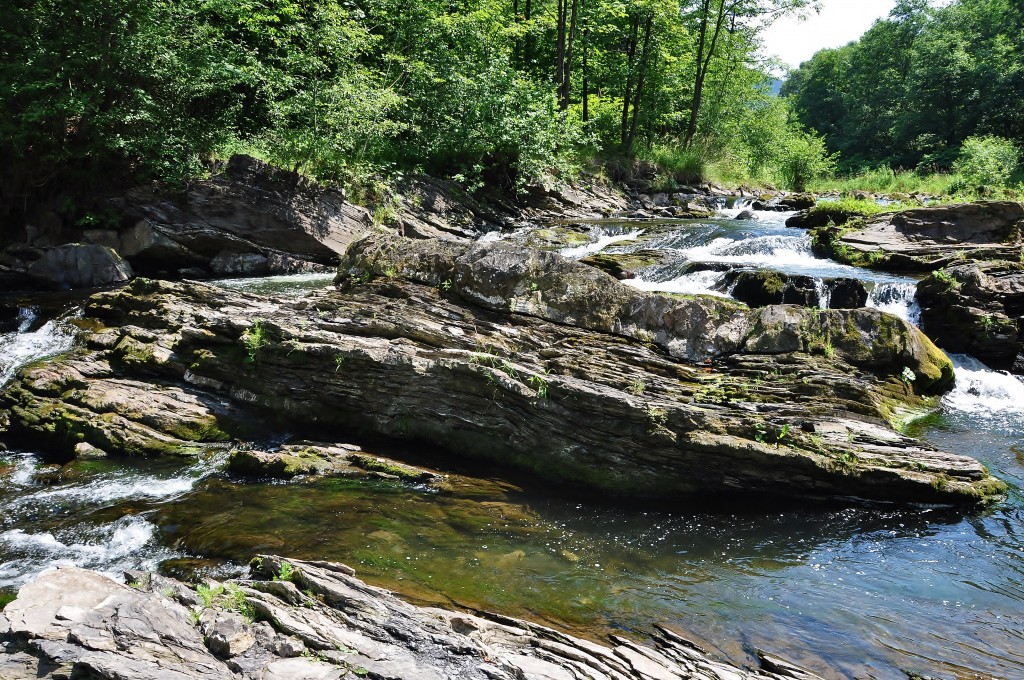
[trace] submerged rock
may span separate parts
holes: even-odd
[[[949,351],[977,356],[992,368],[1024,374],[1024,265],[1018,262],[979,262],[951,266],[938,270],[919,283],[916,294],[922,308],[921,325],[936,342]]]
[[[367,677],[406,680],[455,677],[476,680],[603,678],[723,680],[817,678],[813,674],[769,655],[762,655],[764,670],[754,672],[723,664],[665,627],[643,644],[613,635],[607,645],[590,642],[526,621],[482,612],[475,614],[416,607],[357,579],[353,570],[343,564],[284,560],[275,556],[262,556],[253,561],[250,578],[210,584],[199,598],[182,584],[163,577],[132,572],[133,588],[104,575],[68,566],[46,571],[22,589],[0,618],[0,678],[47,678],[86,677],[106,680],[271,679]]]
[[[936,451],[888,427],[952,383],[952,364],[916,327],[878,310],[820,310],[781,305],[754,309],[724,298],[655,296],[623,285],[599,270],[551,253],[506,245],[416,241],[380,236],[355,244],[346,257],[341,291],[318,291],[301,300],[266,298],[202,285],[137,280],[123,291],[94,295],[85,312],[108,329],[87,336],[88,348],[43,368],[27,369],[0,398],[0,406],[10,408],[12,434],[32,439],[36,446],[67,447],[67,437],[49,414],[75,407],[80,422],[101,422],[116,401],[87,398],[147,379],[173,404],[139,394],[129,409],[112,409],[123,432],[168,431],[180,411],[214,418],[210,432],[233,434],[232,416],[242,412],[293,431],[307,426],[346,439],[354,432],[429,443],[453,455],[488,459],[602,494],[685,499],[713,496],[863,497],[903,502],[972,503],[989,499],[1004,488],[976,460]],[[84,440],[115,455],[124,449],[107,429],[79,428]]]
[[[644,249],[626,253],[612,253],[604,252],[584,258],[579,262],[598,268],[620,280],[635,278],[639,270],[669,262],[672,258],[671,254],[663,250],[648,250]]]
[[[355,445],[334,445],[293,444],[282,446],[274,451],[262,451],[254,449],[236,449],[230,452],[228,470],[241,474],[262,477],[290,478],[301,475],[360,477],[391,479],[419,483],[436,483],[442,481],[443,477],[431,471],[406,465],[396,461],[364,453]]]
[[[928,272],[967,260],[1004,260],[1019,261],[1022,255],[1024,220],[1024,204],[1006,201],[919,208],[852,220],[842,227],[827,226],[815,229],[812,235],[815,253],[849,264],[884,269]]]

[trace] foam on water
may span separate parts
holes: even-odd
[[[715,271],[701,271],[684,275],[670,281],[649,281],[641,278],[629,279],[622,282],[643,291],[675,293],[695,295],[700,294],[727,297],[727,294],[718,289],[722,282],[723,273]]]
[[[949,355],[955,366],[956,383],[953,389],[942,398],[943,406],[950,410],[965,413],[984,419],[1001,419],[1024,416],[1024,382],[1009,373],[990,369],[980,361],[967,355]]]
[[[51,532],[30,533],[18,528],[0,533],[0,548],[8,560],[0,564],[0,586],[17,586],[29,580],[44,569],[60,565],[70,565],[102,571],[117,577],[126,569],[140,569],[155,570],[159,562],[172,556],[173,552],[158,545],[156,526],[141,516],[125,516],[113,522],[97,526],[80,525],[70,530]]]
[[[218,457],[166,474],[134,471],[130,468],[109,470],[84,481],[45,486],[33,480],[42,463],[36,455],[11,453],[0,459],[7,467],[6,492],[0,502],[0,528],[8,528],[0,534],[0,553],[5,561],[0,564],[0,586],[19,585],[42,570],[57,565],[67,564],[114,573],[130,568],[155,568],[159,562],[174,556],[174,552],[160,546],[157,528],[142,516],[131,513],[112,521],[96,521],[97,517],[107,518],[119,508],[135,508],[125,512],[135,513],[139,507],[174,500],[192,492],[196,483],[219,470],[224,457]],[[30,529],[40,521],[45,528]]]
[[[74,345],[76,329],[67,322],[67,317],[46,322],[35,331],[28,331],[37,318],[37,312],[26,308],[19,312],[19,332],[0,335],[0,387],[6,385],[13,377],[19,368],[34,361],[69,351]]]
[[[599,230],[595,241],[581,246],[566,248],[559,251],[560,254],[566,257],[577,259],[602,251],[607,247],[615,243],[632,240],[638,237],[644,233],[642,229],[638,229],[623,233],[616,233],[610,234]]]
[[[879,309],[895,315],[916,325],[920,323],[921,308],[915,297],[917,284],[914,280],[906,282],[879,282],[869,289],[869,296],[866,306]]]
[[[763,235],[739,240],[721,237],[716,238],[702,245],[682,250],[680,254],[687,260],[696,262],[721,263],[739,266],[765,266],[798,265],[813,267],[820,266],[821,261],[812,254],[810,237],[804,235]]]

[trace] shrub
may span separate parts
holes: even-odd
[[[1011,140],[994,136],[976,137],[967,138],[961,148],[960,155],[953,168],[969,183],[978,186],[1005,187],[1021,160],[1021,149]]]
[[[836,163],[835,155],[828,154],[822,137],[810,132],[794,131],[785,142],[785,147],[782,153],[779,170],[787,186],[794,191],[805,191],[809,182],[833,173]]]

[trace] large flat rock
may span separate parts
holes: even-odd
[[[851,221],[842,227],[820,227],[814,231],[815,247],[818,252],[850,264],[871,266],[876,268],[912,271],[931,271],[965,260],[1019,260],[1022,253],[1022,230],[1024,226],[1024,204],[1007,201],[993,201],[912,209]]]
[[[591,643],[530,622],[486,613],[474,614],[416,607],[359,580],[345,564],[290,560],[287,579],[281,580],[285,559],[267,555],[254,559],[251,578],[207,586],[202,599],[179,582],[149,574],[132,573],[134,588],[97,573],[71,567],[46,571],[22,589],[6,610],[11,630],[0,629],[0,677],[8,679],[87,677],[99,680],[184,680],[188,679],[321,680],[361,677],[413,680],[456,678],[471,680],[748,680],[817,679],[815,675],[770,656],[762,671],[748,671],[718,661],[665,628],[644,644],[613,635],[608,644]]]

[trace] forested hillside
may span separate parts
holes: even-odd
[[[183,180],[201,173],[209,158],[241,150],[316,177],[358,186],[369,178],[413,170],[455,179],[471,189],[487,184],[507,189],[569,176],[585,165],[614,172],[638,154],[661,162],[665,184],[699,178],[710,160],[719,176],[798,181],[821,155],[821,143],[790,123],[786,102],[771,96],[767,66],[758,54],[759,32],[776,17],[810,6],[809,0],[691,0],[684,2],[626,2],[622,0],[357,0],[13,0],[0,27],[0,153],[9,160],[0,171],[0,185],[7,210],[50,195],[148,177]]]
[[[882,166],[936,170],[960,170],[981,182],[1003,184],[1019,158],[1018,150],[1024,138],[1024,12],[1016,0],[956,0],[942,8],[931,8],[926,0],[900,0],[888,19],[878,22],[859,40],[837,49],[822,50],[793,73],[781,91],[790,96],[800,122],[824,135],[830,151],[840,153],[844,169],[855,171]]]

